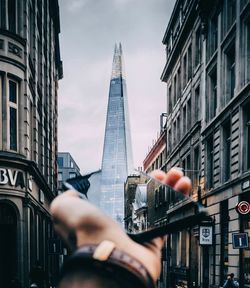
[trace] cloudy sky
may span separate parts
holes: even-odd
[[[153,140],[157,138],[160,126],[160,114],[166,111],[166,89],[160,78],[165,62],[165,54],[162,39],[168,23],[174,4],[174,0],[59,0],[61,27],[60,41],[61,47],[61,55],[64,67],[64,77],[59,84],[59,151],[69,151],[80,167],[83,174],[101,168],[101,163],[109,88],[114,48],[115,43],[121,42],[123,47],[127,84],[132,142],[135,167],[141,166],[144,159]]]

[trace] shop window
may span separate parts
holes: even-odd
[[[243,251],[242,255],[243,263],[243,277],[244,281],[243,286],[244,288],[248,288],[250,285],[250,249],[242,249]],[[249,217],[243,218],[243,232],[248,233],[249,236],[250,234],[250,216],[247,216]],[[250,201],[249,196],[247,200],[249,203]]]
[[[228,219],[229,216],[228,211],[228,200],[227,200],[220,202],[220,212],[221,232],[221,248],[220,246],[221,252],[221,257],[220,270],[221,280],[220,278],[221,286],[222,286],[228,273],[228,241],[229,224]]]
[[[230,179],[231,171],[231,121],[229,120],[223,124],[223,144],[222,148],[223,156],[223,169],[222,167],[223,175],[223,182],[225,182],[229,180]]]
[[[206,154],[207,160],[207,188],[209,189],[213,188],[213,179],[214,163],[214,159],[213,136],[210,136],[207,141],[206,145],[207,155]]]

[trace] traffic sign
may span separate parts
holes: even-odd
[[[232,236],[233,248],[236,249],[248,248],[249,247],[248,240],[248,233],[232,233]]]

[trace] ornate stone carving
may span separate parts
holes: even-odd
[[[16,45],[12,43],[9,42],[8,45],[8,50],[9,52],[14,54],[21,58],[22,58],[22,49]]]

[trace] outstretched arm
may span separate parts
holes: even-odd
[[[55,229],[68,244],[72,247],[72,235],[74,235],[76,242],[76,248],[78,248],[88,244],[95,244],[97,245],[106,240],[112,241],[117,249],[126,253],[143,264],[155,283],[160,274],[161,268],[160,258],[161,260],[161,251],[164,241],[164,237],[158,237],[143,245],[137,243],[130,239],[122,228],[115,221],[105,214],[98,208],[93,205],[89,202],[81,199],[76,191],[68,191],[57,197],[51,204],[51,212]],[[184,176],[181,170],[173,168],[168,173],[158,170],[152,172],[153,176],[159,180],[169,185],[185,194],[190,192],[191,187],[191,183],[190,179]]]

